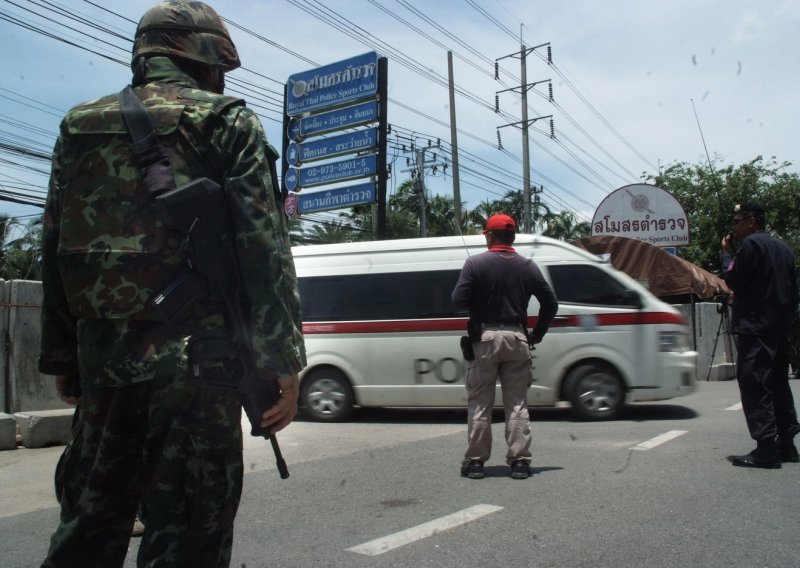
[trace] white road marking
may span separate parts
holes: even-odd
[[[457,512],[378,539],[346,549],[349,551],[368,556],[376,556],[397,548],[475,520],[486,515],[502,510],[503,507],[491,505],[480,504]]]
[[[631,450],[648,450],[678,437],[687,433],[689,431],[677,430],[673,430],[629,448]]]
[[[738,403],[726,408],[725,410],[742,410],[742,403],[740,402]]]

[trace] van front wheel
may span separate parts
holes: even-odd
[[[337,422],[346,420],[351,414],[353,410],[354,399],[351,387],[346,377],[338,370],[331,368],[321,368],[310,372],[304,379],[301,387],[300,402],[306,416],[314,421]]]
[[[579,366],[572,370],[566,380],[566,393],[570,400],[573,414],[581,420],[607,420],[616,418],[621,412],[625,402],[625,392],[623,384],[617,373],[607,366],[596,364],[589,364]]]

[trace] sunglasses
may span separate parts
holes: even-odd
[[[738,218],[733,218],[732,223],[733,225],[737,225],[738,224],[742,221],[752,218],[752,216],[748,216],[744,217]]]

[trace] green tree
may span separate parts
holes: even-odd
[[[290,241],[292,245],[303,244],[303,234],[304,230],[303,223],[300,217],[296,216],[291,217],[287,217],[287,222]]]
[[[418,221],[418,207],[412,208],[412,201],[410,197],[413,192],[413,180],[408,180],[399,187],[396,195],[389,199],[386,212],[386,239],[412,238],[419,236]],[[358,240],[372,240],[376,238],[374,231],[375,224],[374,219],[375,205],[359,205],[340,213],[340,218],[353,227],[358,235]]]
[[[419,226],[422,208],[419,196],[419,192],[415,180],[406,180],[398,188],[396,193],[388,200],[387,217],[387,238],[409,238],[419,236],[420,231]],[[438,195],[428,196],[425,202],[427,236],[447,236],[459,234],[455,224],[454,200],[451,196]]]
[[[4,215],[0,215],[0,277],[5,278],[4,274],[6,261],[6,240],[12,221],[11,217]]]
[[[792,164],[758,156],[753,160],[740,166],[729,165],[722,167],[715,165],[713,171],[708,164],[701,163],[694,165],[683,162],[673,164],[657,175],[645,179],[670,192],[683,206],[687,213],[690,231],[690,244],[678,250],[680,256],[713,272],[718,272],[720,243],[723,236],[731,230],[731,220],[735,204],[747,201],[759,201],[767,210],[767,229],[790,245],[800,255],[800,178],[797,173],[787,171]]]
[[[0,236],[2,236],[2,251],[0,251],[0,278],[8,280],[16,279],[21,280],[41,280],[41,268],[42,250],[41,243],[42,217],[36,218],[25,224],[15,218],[4,216],[0,218]],[[20,236],[11,238],[17,234]]]
[[[465,222],[464,234],[476,234],[480,232],[488,219],[496,210],[495,202],[485,199],[474,208],[466,211],[464,216]]]
[[[545,228],[542,232],[543,235],[564,241],[567,241],[591,235],[590,223],[586,222],[578,223],[575,213],[566,210],[559,212],[549,212],[545,214],[543,219]]]
[[[324,244],[350,242],[356,239],[356,234],[351,226],[347,224],[334,221],[327,221],[329,222],[317,223],[306,230],[301,237],[304,244]]]

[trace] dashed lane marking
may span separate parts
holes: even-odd
[[[631,450],[648,450],[653,448],[687,433],[689,431],[679,430],[672,430],[629,448]]]
[[[475,520],[492,513],[502,510],[504,507],[484,504],[480,504],[457,512],[375,540],[346,549],[349,551],[364,555],[375,556],[420,540]]]
[[[738,403],[726,408],[725,410],[734,410],[732,411],[738,410],[742,410],[742,403],[740,402]]]

